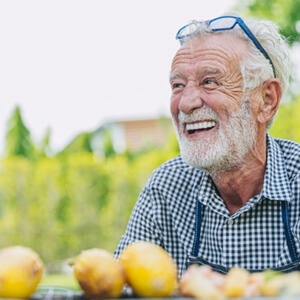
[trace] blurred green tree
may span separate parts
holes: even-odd
[[[48,157],[53,156],[53,151],[52,151],[50,143],[51,143],[51,128],[47,128],[44,135],[37,148],[39,149],[37,150],[40,157]]]
[[[102,134],[103,146],[103,154],[105,158],[108,158],[114,156],[116,153],[113,143],[113,140],[110,132],[108,129],[104,129]]]
[[[293,43],[299,42],[300,32],[300,0],[284,0],[286,1],[278,0],[245,0],[243,1],[239,1],[237,5],[236,4],[236,9],[246,15],[254,16],[260,18],[265,18],[276,22],[280,27],[281,32],[287,39],[290,44],[295,44]]]
[[[6,139],[5,144],[5,156],[21,156],[29,158],[34,158],[36,154],[36,150],[33,142],[31,136],[30,132],[24,123],[22,118],[20,106],[16,106],[10,118],[7,123]]]
[[[80,153],[92,153],[93,151],[91,143],[92,135],[92,133],[88,132],[83,132],[79,134],[75,136],[75,137],[63,150],[58,153],[57,152],[57,156],[66,156],[71,154]]]

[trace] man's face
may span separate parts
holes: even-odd
[[[256,138],[255,123],[251,110],[250,99],[243,98],[242,83],[242,77],[239,67],[242,54],[249,50],[244,42],[228,35],[213,35],[200,39],[196,38],[187,42],[177,53],[172,64],[170,83],[172,88],[171,109],[173,120],[178,137],[182,156],[185,161],[192,166],[205,169],[211,172],[221,172],[236,167],[253,146]]]

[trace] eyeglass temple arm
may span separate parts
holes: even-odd
[[[248,27],[240,17],[239,19],[238,17],[237,22],[245,33],[251,39],[255,45],[265,57],[270,63],[274,74],[275,79],[276,77],[276,73],[275,68],[271,59],[267,53],[261,45],[260,43]]]

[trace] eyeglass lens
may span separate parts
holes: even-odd
[[[219,18],[221,19],[216,19],[209,22],[209,25],[212,30],[216,29],[220,29],[224,30],[233,28],[234,26],[237,22],[235,18]]]
[[[197,31],[198,27],[198,24],[192,23],[182,28],[179,32],[179,37],[181,37],[188,36],[192,34],[196,31]]]

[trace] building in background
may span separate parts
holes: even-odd
[[[118,120],[106,122],[93,132],[92,143],[92,147],[95,153],[99,154],[103,154],[107,138],[111,139],[111,143],[113,148],[116,153],[121,153],[127,150],[132,152],[136,152],[153,147],[162,147],[166,141],[167,137],[173,132],[173,126],[170,118],[162,117],[160,118],[143,119],[123,120]]]

